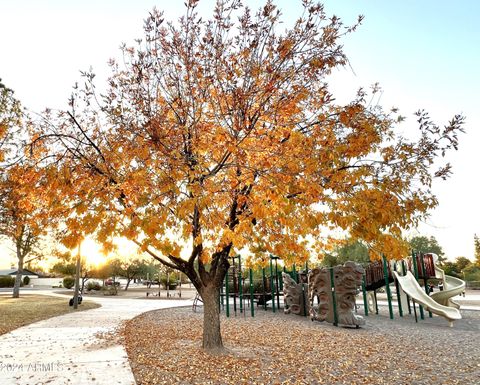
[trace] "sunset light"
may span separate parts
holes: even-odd
[[[81,253],[82,257],[86,259],[87,263],[91,265],[98,266],[105,262],[107,260],[107,256],[101,251],[102,247],[91,238],[86,238],[81,245]]]

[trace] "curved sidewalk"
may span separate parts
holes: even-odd
[[[63,315],[31,324],[0,336],[0,385],[79,385],[88,384],[131,385],[135,383],[124,347],[114,338],[102,338],[102,334],[116,330],[122,322],[150,310],[191,305],[191,300],[160,300],[105,298],[100,297],[90,299],[101,304],[101,308]],[[34,294],[52,294],[38,291]]]

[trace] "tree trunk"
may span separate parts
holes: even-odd
[[[128,278],[127,281],[127,283],[124,289],[126,291],[127,291],[130,283],[132,279],[130,278]]]
[[[217,288],[212,282],[211,285],[204,287],[201,293],[204,306],[203,341],[203,348],[211,352],[219,352],[223,351],[223,345],[220,327],[219,302],[219,295],[220,291],[218,286]]]
[[[84,293],[85,284],[86,282],[89,278],[85,276],[85,277],[82,278],[81,286],[80,291],[80,293]]]
[[[24,258],[21,254],[21,252],[17,250],[18,265],[17,274],[16,274],[12,297],[15,298],[19,298],[19,295],[22,278],[23,272],[23,268]]]

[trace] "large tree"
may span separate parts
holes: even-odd
[[[72,210],[66,222],[70,232],[63,241],[73,246],[82,234],[94,233],[100,242],[108,244],[114,235],[127,237],[158,261],[187,275],[202,297],[204,304],[203,347],[210,350],[222,348],[219,314],[219,290],[229,266],[229,255],[240,252],[249,254],[251,263],[261,262],[268,253],[280,255],[287,264],[306,261],[312,253],[322,253],[329,244],[328,228],[339,228],[369,244],[373,258],[384,252],[389,258],[403,256],[407,249],[401,238],[401,230],[416,225],[437,202],[430,188],[434,177],[446,178],[451,170],[437,158],[456,146],[463,118],[456,115],[444,129],[436,126],[422,110],[416,114],[419,128],[418,140],[409,140],[396,132],[396,125],[401,119],[395,110],[386,112],[369,102],[371,97],[362,89],[351,103],[339,106],[329,91],[327,78],[333,69],[348,64],[340,40],[357,26],[345,27],[337,17],[327,17],[322,5],[306,0],[302,2],[304,11],[292,27],[282,32],[281,14],[270,0],[254,14],[238,0],[217,0],[212,20],[203,20],[196,13],[197,0],[189,0],[185,15],[176,23],[166,23],[161,12],[153,10],[145,23],[145,37],[134,47],[124,47],[122,64],[111,62],[113,71],[105,95],[97,95],[91,72],[85,74],[86,86],[76,90],[68,112],[46,115],[42,134],[33,144],[48,144],[53,151],[59,172],[52,182],[65,205]]]

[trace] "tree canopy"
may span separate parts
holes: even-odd
[[[109,244],[115,235],[126,237],[167,266],[185,272],[202,296],[205,304],[204,348],[221,347],[218,316],[218,290],[229,266],[228,255],[240,252],[249,255],[249,263],[263,263],[269,253],[280,256],[287,264],[304,262],[313,254],[321,255],[333,245],[329,229],[342,229],[354,240],[361,239],[369,245],[373,258],[385,253],[389,258],[402,258],[408,247],[401,237],[402,231],[416,225],[438,203],[430,188],[433,178],[447,178],[451,167],[440,160],[446,152],[457,147],[463,120],[458,114],[443,128],[435,125],[424,110],[417,112],[418,138],[411,141],[397,132],[397,125],[402,119],[396,110],[386,111],[370,102],[370,94],[361,88],[349,104],[339,105],[329,90],[327,79],[332,70],[349,63],[342,49],[342,39],[359,25],[345,26],[339,18],[327,16],[322,5],[310,0],[302,0],[304,12],[292,27],[282,31],[281,13],[270,0],[255,13],[237,0],[217,0],[212,19],[204,20],[196,13],[197,0],[188,0],[185,15],[176,23],[165,21],[162,13],[154,9],[145,22],[145,36],[133,46],[122,46],[123,60],[111,62],[112,74],[105,94],[97,96],[93,73],[85,73],[85,87],[75,89],[70,110],[56,115],[46,113],[33,147],[47,148],[58,170],[51,178],[52,187],[70,212],[65,223],[70,232],[63,238],[66,246],[73,246],[83,234],[94,233],[101,243]]]

